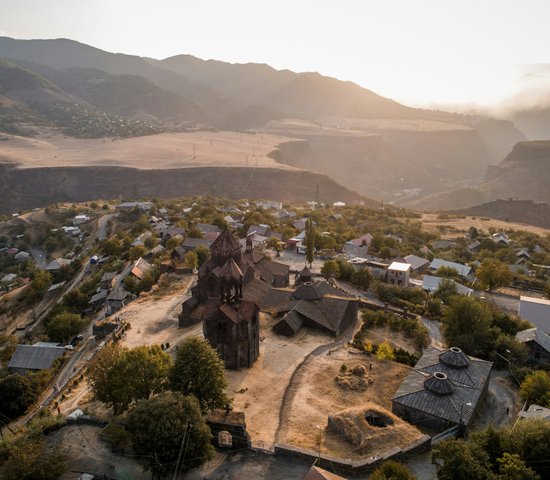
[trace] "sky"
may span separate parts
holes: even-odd
[[[410,105],[425,106],[440,104],[486,105],[498,102],[517,93],[528,65],[550,62],[550,0],[276,0],[193,0],[0,0],[0,35],[16,38],[69,38],[109,51],[132,54],[160,59],[183,53],[237,63],[257,62],[297,71],[315,71],[341,79],[353,81],[380,94]]]

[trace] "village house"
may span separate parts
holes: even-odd
[[[416,274],[425,273],[428,269],[431,261],[425,258],[414,255],[408,255],[404,257],[405,263],[411,264],[411,272]]]
[[[459,276],[464,277],[466,280],[471,281],[474,279],[473,269],[469,266],[464,265],[459,263],[448,261],[436,258],[430,263],[429,270],[432,272],[436,272],[439,268],[444,267],[456,270]]]
[[[110,292],[106,298],[105,307],[105,316],[107,317],[115,313],[127,305],[137,297],[135,295],[130,293],[123,289],[117,289]]]
[[[491,240],[495,243],[502,246],[509,246],[510,244],[510,240],[506,233],[502,232],[497,232],[499,233],[496,233],[491,236]]]
[[[65,351],[64,347],[52,342],[39,342],[33,345],[18,345],[8,364],[8,369],[10,373],[18,373],[23,374],[27,372],[43,370],[52,368],[56,360],[64,355]]]
[[[392,262],[388,268],[387,273],[387,283],[393,284],[405,287],[409,287],[411,265],[407,263],[396,262]]]
[[[139,281],[143,278],[146,273],[152,271],[153,267],[152,265],[142,258],[138,258],[140,259],[136,260],[130,270],[130,274],[137,278]]]
[[[524,344],[529,349],[529,360],[537,362],[550,363],[550,336],[538,328],[536,327],[518,332],[515,337],[517,341]]]
[[[73,220],[73,225],[78,225],[83,224],[89,221],[90,219],[91,218],[87,215],[83,214],[79,215],[76,215]]]
[[[150,231],[145,231],[136,238],[131,244],[132,247],[139,246],[144,246],[146,240],[152,237],[153,233]]]
[[[59,258],[52,261],[48,264],[46,265],[45,270],[49,272],[55,272],[59,271],[64,267],[66,267],[70,265],[72,261],[68,259],[64,258]]]
[[[115,211],[120,212],[129,212],[135,209],[139,209],[145,212],[150,211],[153,206],[152,202],[123,202],[115,207]]]
[[[531,257],[527,248],[522,248],[517,252],[515,256],[516,258],[516,264],[522,264],[527,262],[530,261]]]
[[[448,281],[452,283],[455,287],[458,294],[467,296],[471,296],[473,290],[459,283],[452,279],[445,278],[428,275],[424,275],[422,279],[422,289],[431,293],[437,291],[443,281]]]
[[[18,251],[20,252],[15,253],[14,257],[15,261],[19,263],[23,263],[29,260],[30,260],[31,256],[28,252],[22,251]]]
[[[392,412],[415,425],[421,423],[424,427],[439,430],[445,430],[455,425],[469,428],[481,404],[487,393],[492,363],[465,355],[458,347],[452,347],[446,350],[441,350],[434,347],[428,347],[420,359],[404,380],[392,399]]]
[[[92,311],[96,311],[97,310],[103,306],[106,300],[109,293],[110,292],[106,289],[101,289],[103,290],[100,290],[90,298],[89,303],[89,307]]]
[[[102,276],[100,280],[100,289],[109,290],[113,288],[115,284],[116,276],[116,272],[105,272]]]
[[[550,300],[526,296],[520,296],[520,301],[518,315],[522,318],[529,321],[543,332],[550,333]]]
[[[265,201],[258,201],[256,202],[256,206],[262,208],[266,210],[270,209],[281,210],[282,208],[282,204],[283,203],[274,201],[267,200]]]
[[[189,237],[185,238],[181,245],[181,246],[186,252],[191,251],[195,251],[199,245],[201,245],[207,248],[209,248],[212,243],[212,241],[207,239],[201,238],[194,238]]]
[[[436,240],[431,243],[432,248],[435,250],[446,250],[451,249],[456,247],[457,243],[454,241],[443,239],[441,240]]]
[[[468,250],[473,253],[476,253],[480,251],[482,243],[477,240],[475,240],[473,241],[467,245]]]

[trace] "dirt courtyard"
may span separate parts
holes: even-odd
[[[237,371],[227,371],[227,377],[229,384],[228,395],[233,398],[233,406],[236,411],[244,411],[246,415],[247,430],[251,437],[253,446],[271,448],[275,441],[275,434],[279,425],[279,414],[285,390],[294,371],[307,355],[317,347],[335,341],[332,337],[310,329],[302,329],[295,337],[291,338],[276,335],[271,328],[273,321],[270,316],[261,313],[261,331],[260,356],[251,368]]]
[[[391,415],[391,398],[409,371],[409,367],[390,361],[377,359],[360,353],[347,347],[340,347],[338,350],[311,357],[304,365],[295,378],[281,430],[279,442],[318,452],[320,435],[322,439],[321,452],[332,456],[357,459],[376,454],[395,446],[403,446],[421,437],[422,433],[418,429]],[[364,405],[374,406],[379,410],[391,417],[395,423],[391,426],[381,428],[369,439],[367,448],[357,449],[340,436],[326,429],[329,416],[346,409]],[[358,365],[363,366],[367,373],[365,378],[372,379],[365,388],[355,390],[336,384],[335,379],[344,363],[347,371]]]
[[[187,292],[194,277],[185,277],[168,286],[168,291],[153,293],[139,298],[117,313],[121,320],[128,322],[131,327],[126,333],[126,337],[121,341],[121,345],[128,348],[132,348],[143,345],[163,344],[170,343],[170,352],[186,337],[193,334],[202,333],[202,325],[197,325],[186,328],[179,328],[178,315],[181,311],[181,303],[191,294]]]

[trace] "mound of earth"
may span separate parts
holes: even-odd
[[[338,386],[352,390],[365,391],[369,385],[373,383],[373,379],[367,375],[367,369],[362,365],[355,365],[350,371],[346,370],[341,370],[339,374],[335,377],[335,381]]]
[[[367,449],[372,438],[390,435],[394,430],[405,429],[408,427],[405,423],[389,411],[378,405],[369,402],[360,407],[354,407],[346,409],[328,417],[328,424],[327,428],[329,432],[337,435],[344,439],[359,450]]]

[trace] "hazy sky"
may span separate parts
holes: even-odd
[[[315,71],[358,83],[381,94],[410,104],[492,102],[514,92],[520,64],[550,63],[550,0],[278,0],[274,1],[244,0],[0,0],[0,34],[17,38],[71,38],[106,50],[162,58],[181,53],[233,62],[260,62],[297,71]]]

